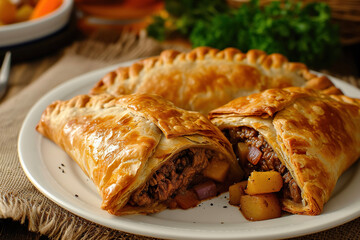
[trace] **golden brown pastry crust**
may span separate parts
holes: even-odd
[[[160,56],[148,58],[135,63],[128,67],[121,67],[109,73],[92,88],[90,94],[108,93],[115,95],[138,93],[150,93],[159,95],[171,101],[177,106],[187,110],[193,110],[206,114],[210,111],[238,97],[244,96],[267,89],[295,86],[305,87],[322,90],[329,93],[336,93],[340,92],[326,76],[319,76],[312,74],[304,64],[290,62],[282,54],[272,54],[268,55],[259,50],[250,50],[246,54],[232,47],[221,51],[208,47],[198,47],[187,53],[170,50],[163,51]]]
[[[104,94],[95,96],[83,95],[77,96],[67,101],[57,101],[46,108],[36,129],[42,134],[63,148],[68,154],[94,182],[103,200],[102,207],[111,213],[118,215],[140,213],[152,213],[167,208],[165,204],[158,202],[146,207],[134,207],[127,205],[132,192],[144,184],[153,174],[159,168],[175,154],[183,150],[191,148],[202,148],[212,150],[230,162],[232,169],[230,174],[236,178],[236,174],[241,174],[241,170],[237,163],[229,142],[216,127],[212,125],[208,119],[199,113],[186,111],[176,107],[171,103],[158,96],[152,95],[131,95],[116,97]]]
[[[247,126],[253,128],[263,135],[265,139],[277,154],[279,158],[285,165],[300,188],[302,193],[302,204],[297,204],[289,200],[282,200],[283,209],[292,213],[315,215],[321,213],[324,205],[328,200],[340,175],[356,161],[360,156],[360,100],[344,96],[326,95],[314,90],[294,87],[282,89],[273,89],[234,100],[210,113],[209,117],[213,123],[221,129],[243,126]]]

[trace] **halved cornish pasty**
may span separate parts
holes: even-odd
[[[326,76],[318,76],[309,72],[308,68],[304,64],[289,62],[286,57],[280,54],[274,54],[268,55],[259,50],[253,50],[243,53],[237,49],[231,47],[221,51],[207,47],[198,47],[187,53],[173,50],[165,50],[158,56],[145,59],[135,63],[128,67],[121,67],[109,73],[92,88],[90,94],[108,93],[114,95],[137,93],[150,93],[159,95],[171,101],[178,107],[188,110],[196,111],[206,114],[211,110],[221,106],[236,98],[272,88],[279,88],[295,86],[322,90],[327,93],[336,93],[340,92]]]
[[[247,177],[251,172],[274,171],[279,172],[283,179],[283,186],[280,192],[280,200],[285,211],[301,214],[316,215],[322,212],[324,204],[328,201],[337,181],[341,174],[355,162],[360,156],[360,100],[351,98],[341,95],[326,95],[314,90],[309,89],[292,87],[283,89],[272,89],[245,97],[238,98],[208,114],[212,122],[222,131],[232,144]]]
[[[103,95],[92,96],[84,95],[77,96],[67,101],[57,101],[48,106],[36,128],[40,133],[60,146],[82,169],[95,184],[103,200],[101,207],[111,213],[117,215],[142,213],[146,214],[157,212],[166,208],[187,208],[195,206],[202,199],[212,197],[226,190],[226,186],[232,183],[242,176],[242,171],[238,165],[230,144],[220,131],[205,117],[199,113],[186,111],[178,108],[157,95],[138,95],[117,96]]]

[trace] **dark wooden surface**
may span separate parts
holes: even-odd
[[[0,240],[45,240],[49,239],[45,236],[41,235],[41,234],[28,231],[28,228],[27,223],[23,224],[17,221],[14,221],[10,219],[0,219]]]

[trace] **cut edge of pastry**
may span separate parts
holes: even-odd
[[[134,186],[134,189],[130,190],[126,197],[120,204],[116,202],[117,197],[115,196],[113,201],[110,205],[102,206],[103,209],[114,215],[145,214],[150,214],[158,212],[162,210],[176,208],[184,208],[177,203],[176,197],[189,191],[194,193],[192,188],[197,184],[205,182],[203,181],[197,182],[197,178],[203,178],[202,171],[210,164],[208,163],[214,159],[227,162],[228,156],[222,152],[219,152],[217,148],[199,144],[198,146],[193,146],[189,148],[184,148],[172,153],[170,157],[160,165],[156,167],[141,185]],[[184,167],[184,170],[179,174],[187,177],[180,177],[180,185],[175,188],[171,193],[166,191],[162,192],[162,194],[158,194],[158,189],[163,188],[156,185],[150,186],[152,182],[157,181],[159,174],[166,174],[166,171],[169,170],[169,165],[178,167],[178,165],[174,164],[177,160],[182,161],[185,155],[187,156],[190,164]],[[212,180],[217,184],[225,184],[229,185],[240,179],[236,171],[232,171],[231,167],[226,177],[225,183],[220,183],[208,178],[206,181]],[[157,199],[163,194],[167,194],[166,199]],[[203,153],[188,157],[189,153],[195,153],[198,152]],[[191,173],[193,168],[197,169],[195,172]],[[145,196],[146,199],[143,203],[143,198]],[[196,205],[200,203],[200,199]],[[172,181],[170,185],[174,184]],[[222,192],[217,193],[221,194]]]
[[[287,160],[286,161],[282,155],[278,155],[277,160],[269,160],[270,163],[265,163],[266,167],[270,169],[256,170],[254,171],[268,171],[273,170],[279,172],[284,179],[286,174],[289,181],[289,183],[284,184],[284,185],[280,192],[280,196],[282,208],[285,211],[295,214],[317,215],[322,212],[322,208],[317,204],[317,199],[309,199],[303,195],[304,193],[303,186],[298,184],[298,180],[292,171]],[[272,152],[279,154],[278,150],[279,146],[274,146],[269,144],[268,141],[269,136],[261,135],[261,129],[257,129],[255,124],[248,124],[238,123],[238,125],[230,125],[223,123],[221,118],[219,119],[214,119],[214,123],[223,131],[225,135],[229,136],[229,131],[242,131],[243,128],[249,131],[252,131],[258,135],[265,140],[255,140],[259,138],[255,137],[249,141],[255,141],[263,142],[270,146],[271,150],[272,151],[268,152],[261,150],[262,154],[272,155]],[[240,162],[245,162],[248,160],[242,159],[241,154],[235,149],[234,151]],[[250,175],[251,171],[255,170],[250,170],[244,167],[244,165],[240,164],[245,172],[245,176]],[[241,141],[229,139],[233,144],[244,143],[243,140]],[[292,185],[294,180],[297,186]],[[261,145],[262,148],[265,145]],[[278,164],[280,160],[280,166]],[[263,128],[264,126],[260,127]]]
[[[327,76],[323,75],[319,76],[310,72],[308,68],[305,64],[297,62],[289,62],[286,56],[278,53],[268,54],[261,50],[253,49],[245,53],[235,48],[228,48],[221,50],[209,47],[198,47],[188,52],[182,52],[170,49],[162,51],[159,56],[155,56],[140,60],[127,67],[120,67],[115,70],[108,73],[102,79],[96,83],[90,91],[90,94],[99,94],[105,92],[106,89],[118,82],[124,82],[128,85],[126,89],[121,89],[122,92],[118,92],[118,94],[130,94],[135,90],[136,86],[131,85],[131,81],[125,81],[127,80],[136,78],[146,73],[154,67],[171,64],[176,64],[185,61],[189,61],[193,62],[198,61],[202,61],[210,58],[222,60],[233,61],[247,65],[256,66],[254,65],[260,66],[265,70],[269,71],[282,68],[286,70],[294,73],[303,78],[306,82],[304,87],[320,90],[328,94],[340,94],[343,92],[335,86]]]
[[[329,189],[324,189],[311,182],[304,184],[303,179],[298,179],[298,176],[293,171],[290,165],[294,164],[294,159],[287,159],[286,156],[282,156],[281,151],[282,147],[278,140],[278,136],[274,136],[266,133],[266,129],[274,128],[271,123],[272,117],[286,105],[290,104],[298,98],[305,97],[315,97],[329,99],[333,99],[340,102],[355,105],[348,111],[356,111],[358,116],[360,116],[360,99],[353,98],[343,95],[328,95],[322,92],[316,90],[294,87],[282,89],[270,89],[265,91],[270,92],[275,91],[281,93],[277,95],[282,103],[269,109],[266,107],[262,108],[260,107],[269,104],[268,100],[262,98],[263,102],[259,103],[258,107],[251,108],[245,107],[238,109],[233,105],[242,106],[249,101],[248,97],[236,99],[220,108],[216,109],[209,113],[209,119],[218,127],[222,130],[233,145],[235,140],[230,137],[228,131],[233,129],[238,131],[244,128],[250,128],[263,137],[265,141],[278,156],[279,161],[286,167],[286,172],[290,173],[296,184],[300,191],[301,201],[295,201],[290,198],[283,197],[281,201],[283,210],[294,214],[319,215],[323,210],[324,205],[328,200],[335,185],[336,181],[329,185]],[[307,156],[300,154],[297,158],[308,158],[316,157],[312,155]],[[246,118],[254,119],[244,122],[241,120]],[[258,124],[256,119],[262,119],[262,124]],[[340,175],[346,169],[342,169],[336,174]],[[330,177],[328,172],[323,172],[324,175]],[[271,138],[273,139],[272,144],[268,143]],[[239,157],[239,151],[234,153]],[[247,169],[243,169],[247,175]],[[315,193],[312,196],[309,192]],[[254,105],[253,101],[250,105]]]

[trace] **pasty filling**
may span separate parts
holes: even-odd
[[[202,171],[208,167],[215,158],[218,158],[215,153],[211,150],[199,148],[190,148],[177,153],[172,159],[168,161],[159,168],[142,187],[139,188],[132,194],[128,203],[133,206],[140,206],[144,207],[149,206],[157,202],[167,202],[170,208],[187,208],[196,206],[201,199],[213,197],[220,193],[216,181],[205,176]]]
[[[223,132],[233,146],[236,155],[240,164],[245,172],[245,177],[248,177],[252,171],[268,171],[273,170],[279,172],[283,179],[283,187],[281,192],[282,198],[291,200],[298,203],[301,203],[301,191],[297,184],[284,164],[279,159],[276,153],[259,132],[252,128],[246,127],[236,127],[238,128],[224,129]]]

